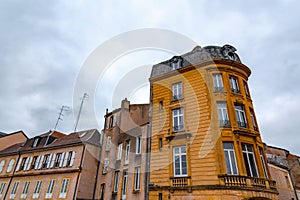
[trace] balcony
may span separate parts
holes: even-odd
[[[188,176],[186,177],[170,177],[171,181],[172,188],[173,187],[180,187],[189,186],[190,184],[190,177]]]
[[[219,120],[220,126],[221,127],[230,127],[230,121],[228,120]]]
[[[224,92],[224,87],[214,87],[214,91],[217,92]]]
[[[264,178],[260,178],[244,176],[230,175],[220,175],[218,176],[221,182],[221,185],[224,185],[228,187],[242,187],[262,189],[268,189],[277,191],[276,190],[276,182],[272,180],[268,180]]]
[[[246,122],[238,121],[238,127],[241,128],[248,128],[248,124]]]
[[[185,130],[184,129],[184,125],[182,124],[183,125],[173,126],[173,132],[177,132]]]
[[[176,95],[173,95],[172,97],[172,101],[182,100],[180,99],[182,99],[182,95],[180,94]]]

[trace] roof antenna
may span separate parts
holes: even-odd
[[[60,120],[64,120],[62,118],[63,115],[64,117],[63,112],[63,111],[67,111],[71,108],[67,106],[62,106],[60,110],[60,112],[57,120],[53,131],[55,131],[57,127]]]
[[[83,105],[84,101],[84,100],[88,98],[88,94],[86,93],[84,93],[82,99],[81,98],[81,103],[79,111],[77,116],[76,123],[74,128],[74,132],[76,132],[77,127],[80,117]]]

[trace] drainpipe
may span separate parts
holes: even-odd
[[[85,143],[83,146],[83,149],[80,162],[79,171],[77,177],[75,188],[74,195],[73,193],[73,198],[74,200],[77,192],[78,186],[79,178],[82,168],[83,157],[85,152]]]
[[[97,181],[99,170],[101,157],[102,149],[102,144],[100,147],[98,159],[97,157],[98,161],[97,162],[97,167],[96,171],[97,169],[96,173],[94,186],[93,195],[93,199],[95,199],[95,195],[97,186]]]
[[[21,156],[21,154],[19,150],[18,152],[18,158],[16,162],[15,166],[13,170],[13,172],[10,179],[8,184],[7,187],[5,194],[3,199],[6,199],[7,194],[11,184],[13,178],[15,173],[16,168],[19,162],[19,160]]]

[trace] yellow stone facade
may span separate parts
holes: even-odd
[[[251,73],[250,69],[242,63],[229,45],[221,47],[196,47],[193,51],[183,55],[153,66],[150,82],[151,94],[150,100],[151,110],[151,130],[152,134],[150,163],[149,200],[181,199],[278,199],[278,194],[275,182],[271,180],[269,170],[265,165],[266,161],[262,142],[255,118],[254,110],[247,83],[249,77]],[[226,145],[230,145],[226,158],[225,153]],[[203,54],[211,56],[203,58]]]

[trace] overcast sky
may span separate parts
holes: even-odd
[[[53,129],[58,116],[59,108],[63,105],[71,107],[69,111],[64,112],[63,121],[60,121],[57,130],[68,133],[73,131],[74,125],[73,111],[77,111],[81,99],[74,100],[75,107],[73,108],[73,98],[74,84],[82,66],[87,58],[99,45],[113,37],[124,32],[142,28],[154,28],[167,29],[183,34],[195,41],[201,46],[230,44],[234,46],[243,63],[253,71],[249,81],[249,85],[262,137],[267,144],[284,148],[289,150],[293,153],[300,155],[300,105],[300,90],[299,86],[300,68],[300,15],[299,11],[300,1],[296,0],[274,1],[242,1],[238,0],[229,2],[205,0],[201,1],[150,1],[146,2],[138,0],[124,1],[74,0],[70,1],[64,0],[43,1],[27,0],[1,0],[0,5],[0,61],[1,77],[0,92],[0,131],[10,133],[21,129],[30,137],[44,132]],[[138,57],[140,61],[131,65],[151,65],[170,58],[171,54],[164,52],[150,52],[150,57],[146,52],[122,59],[112,65],[116,68],[109,75],[116,75],[118,70],[125,63],[129,64]],[[100,85],[95,96],[95,105],[96,113],[99,123],[98,130],[103,128],[103,115],[107,106],[110,110],[116,108],[110,101],[113,84],[104,88]],[[144,103],[148,99],[147,95],[141,95],[148,90],[144,88],[136,93],[130,90],[128,96],[133,103]],[[106,96],[106,100],[97,100],[101,97]],[[113,80],[114,76],[109,76],[108,80]],[[90,101],[94,96],[90,96],[86,101]],[[79,125],[79,128],[88,128]]]

